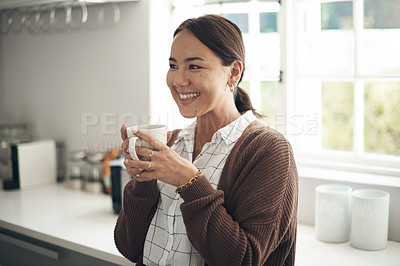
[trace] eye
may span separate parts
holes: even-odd
[[[195,69],[193,70],[201,69],[201,67],[196,65],[191,65],[190,64],[189,69]]]
[[[170,65],[170,69],[177,69],[177,66],[174,64],[170,64],[169,67]]]

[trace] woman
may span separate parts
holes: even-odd
[[[220,16],[210,15],[184,21],[176,30],[169,59],[170,67],[167,76],[167,84],[182,116],[196,119],[194,123],[181,131],[174,131],[167,146],[144,132],[138,131],[132,132],[137,136],[151,143],[156,151],[143,148],[136,148],[138,155],[151,159],[151,163],[144,161],[134,161],[127,152],[128,144],[125,124],[121,129],[126,170],[133,178],[124,189],[123,209],[119,215],[114,234],[116,245],[121,253],[130,260],[144,265],[293,265],[295,256],[298,183],[297,171],[290,144],[280,133],[258,122],[259,115],[254,109],[246,92],[237,86],[242,78],[245,66],[243,41],[240,30],[234,23]],[[143,171],[149,167],[152,171]]]

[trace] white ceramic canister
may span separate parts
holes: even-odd
[[[335,243],[347,242],[350,238],[351,214],[351,196],[352,188],[346,185],[332,184],[326,184],[315,187],[315,224],[316,238],[321,241]]]
[[[359,190],[355,190],[352,194],[352,207],[351,238],[351,245],[356,248],[364,250],[375,251],[384,249],[387,245],[390,197],[389,193],[381,190],[367,189],[361,189]]]

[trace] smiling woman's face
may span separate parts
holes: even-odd
[[[167,74],[167,84],[171,91],[173,97],[179,108],[180,112],[184,117],[189,118],[199,117],[209,113],[218,112],[224,112],[224,107],[227,106],[227,101],[233,101],[233,96],[229,89],[228,83],[230,75],[230,66],[223,66],[220,58],[206,46],[196,38],[194,34],[188,30],[184,29],[177,34],[173,41],[169,60],[170,68]]]

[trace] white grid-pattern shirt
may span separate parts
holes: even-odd
[[[176,187],[170,185],[159,181],[160,195],[156,212],[153,218],[146,237],[143,256],[143,264],[148,265],[204,265],[203,259],[191,244],[187,235],[180,207],[183,200],[175,191]],[[251,111],[247,112],[231,123],[223,128],[219,129],[212,137],[211,142],[207,143],[203,146],[202,150],[193,163],[209,180],[212,186],[216,189],[227,157],[234,145],[248,125],[257,119]],[[194,140],[196,125],[196,121],[180,132],[176,141],[172,148],[179,155],[191,162],[194,150]]]

